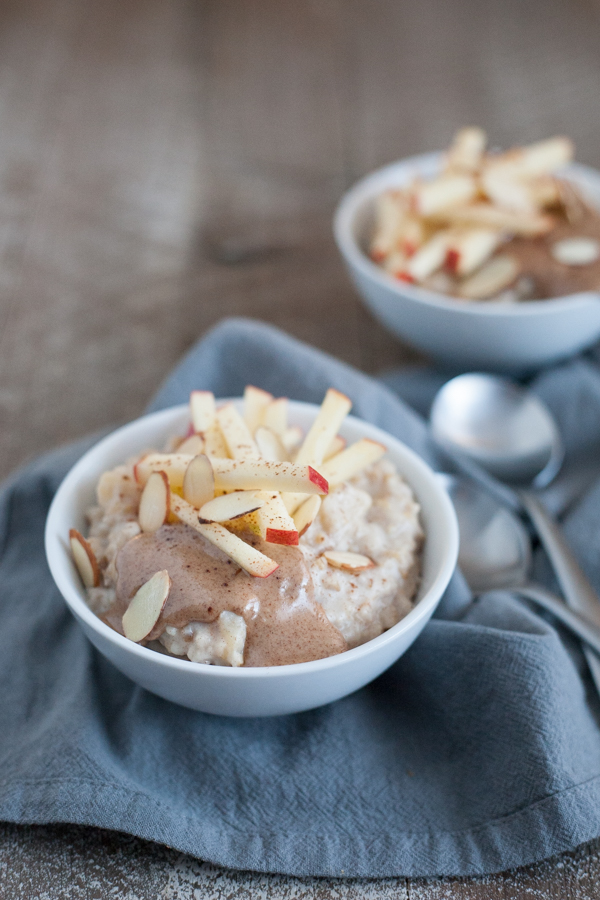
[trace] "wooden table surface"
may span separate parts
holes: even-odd
[[[576,139],[579,160],[600,167],[600,7],[597,0],[376,0],[1,0],[0,15],[0,474],[56,444],[137,415],[183,351],[224,315],[247,315],[275,324],[369,372],[420,359],[388,335],[363,309],[345,274],[331,238],[330,216],[341,193],[358,177],[378,165],[409,154],[444,146],[458,125],[479,122],[500,146],[564,132]],[[480,879],[358,882],[306,880],[225,872],[130,837],[72,826],[27,827],[0,825],[0,898],[179,898],[232,897],[591,898],[600,896],[600,843],[528,869]]]

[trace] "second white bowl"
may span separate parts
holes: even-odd
[[[260,668],[230,668],[204,665],[168,656],[131,642],[104,624],[89,608],[68,547],[69,528],[86,531],[85,510],[94,503],[96,482],[104,471],[151,447],[162,448],[170,436],[185,432],[190,416],[187,404],[145,416],[111,434],[86,453],[64,479],[52,503],[46,525],[46,553],[52,575],[67,604],[93,645],[129,678],[155,694],[192,709],[229,716],[268,716],[302,711],[334,701],[366,685],[398,659],[414,641],[432,615],[454,571],[458,553],[458,528],[452,504],[430,468],[414,453],[390,435],[354,417],[348,417],[340,432],[351,442],[366,436],[387,445],[390,458],[411,486],[422,508],[422,520],[426,536],[423,555],[423,578],[415,607],[405,618],[382,635],[361,646],[330,658],[292,665]],[[312,404],[290,402],[290,420],[307,430],[319,409]]]

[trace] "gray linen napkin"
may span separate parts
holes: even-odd
[[[42,539],[46,510],[61,479],[89,441],[47,455],[12,477],[0,497],[0,819],[25,823],[76,822],[133,833],[225,866],[298,875],[387,876],[464,875],[493,872],[547,857],[600,835],[600,736],[593,693],[557,630],[506,594],[489,594],[473,605],[459,575],[454,578],[445,602],[449,617],[468,607],[463,619],[435,618],[406,655],[375,682],[346,699],[311,712],[268,720],[236,720],[195,713],[164,701],[131,684],[89,645],[54,586],[45,563]],[[334,385],[351,395],[356,414],[385,428],[435,463],[422,419],[385,386],[265,325],[232,319],[217,327],[191,351],[160,391],[151,409],[185,401],[191,388],[207,388],[222,396],[239,394],[247,381],[300,400],[320,401],[327,386]],[[572,458],[600,447],[600,367],[592,355],[539,376],[535,385],[559,417]],[[566,529],[589,576],[600,588],[600,482],[569,512]]]

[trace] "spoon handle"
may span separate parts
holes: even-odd
[[[556,522],[552,519],[541,502],[530,491],[520,491],[520,498],[534,525],[551,563],[567,604],[600,626],[600,598],[581,569]],[[600,659],[586,648],[583,649],[595,684],[600,694]]]
[[[563,600],[540,586],[531,584],[527,584],[514,589],[514,593],[529,600],[550,612],[570,630],[588,644],[587,650],[595,661],[600,663],[600,658],[595,654],[600,654],[600,627],[568,607]]]

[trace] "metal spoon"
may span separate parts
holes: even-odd
[[[459,566],[470,588],[476,593],[505,588],[549,611],[569,629],[600,654],[600,627],[572,610],[560,599],[541,586],[527,581],[531,560],[530,540],[526,531],[518,517],[471,481],[463,477],[441,474],[439,476],[452,499],[457,515],[460,533]]]
[[[457,467],[481,483],[504,503],[519,511],[526,511],[535,527],[553,568],[567,604],[600,626],[600,599],[582,571],[560,530],[536,496],[525,486],[541,487],[549,483],[558,472],[563,458],[562,444],[555,422],[546,406],[529,391],[506,379],[489,374],[471,373],[452,378],[437,394],[431,410],[431,427],[433,437],[440,446],[447,449]],[[584,648],[589,666],[596,685],[600,693],[600,660]],[[472,461],[506,483],[502,485],[481,478]]]

